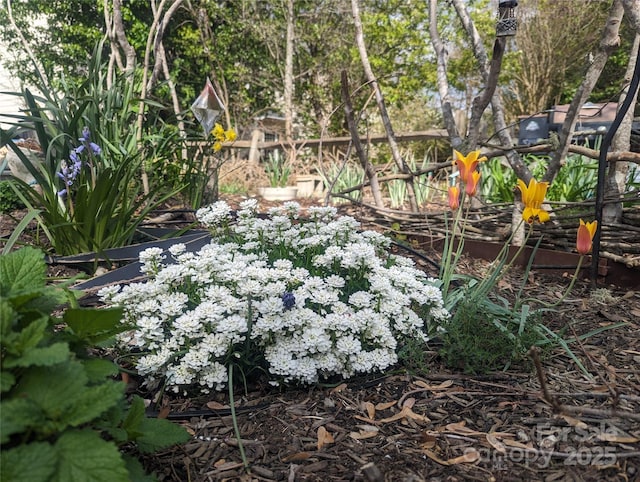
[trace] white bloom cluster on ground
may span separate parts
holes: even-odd
[[[448,318],[437,282],[415,267],[410,259],[388,253],[389,240],[378,232],[359,231],[360,225],[353,217],[338,216],[334,207],[311,207],[303,217],[298,203],[288,203],[269,211],[269,217],[257,216],[257,201],[252,199],[242,204],[234,219],[228,205],[221,201],[197,211],[197,217],[213,234],[213,241],[198,252],[188,252],[184,244],[174,244],[166,255],[156,247],[141,252],[142,271],[149,281],[104,289],[99,294],[106,304],[123,306],[125,315],[123,321],[133,328],[119,339],[125,349],[138,351],[137,371],[149,380],[163,379],[174,391],[197,386],[203,392],[222,389],[226,383],[229,363],[262,363],[277,381],[311,383],[336,374],[345,377],[387,368],[397,362],[397,346],[411,336],[424,340]]]

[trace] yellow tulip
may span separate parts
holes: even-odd
[[[591,251],[592,247],[592,243],[595,233],[597,229],[597,221],[589,222],[585,223],[581,218],[577,233],[577,238],[576,247],[578,252],[582,255],[586,255]]]
[[[522,197],[522,201],[524,205],[523,218],[526,222],[531,224],[536,221],[543,223],[550,220],[549,214],[541,207],[547,192],[549,182],[537,182],[533,177],[530,181],[528,187],[522,180],[518,179],[517,186],[521,192]]]

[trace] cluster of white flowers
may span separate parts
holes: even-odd
[[[247,359],[260,359],[277,380],[311,383],[333,375],[349,376],[387,368],[397,362],[396,348],[406,337],[417,337],[424,340],[448,318],[437,282],[415,267],[410,259],[388,253],[389,239],[373,231],[359,231],[360,224],[350,216],[338,217],[335,208],[313,207],[303,217],[298,203],[287,203],[270,211],[268,217],[258,217],[256,200],[245,201],[233,220],[230,207],[221,201],[198,211],[199,220],[214,233],[213,241],[196,253],[187,251],[183,243],[169,248],[169,262],[165,262],[163,251],[154,247],[140,253],[141,269],[149,278],[146,282],[102,289],[100,296],[106,304],[124,306],[125,320],[134,328],[120,338],[123,347],[141,352],[136,362],[139,373],[151,380],[163,378],[175,391],[188,386],[200,386],[201,391],[220,390],[227,381],[227,366]]]

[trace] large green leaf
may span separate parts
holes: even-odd
[[[57,365],[69,358],[70,353],[67,343],[55,343],[49,346],[31,348],[24,352],[21,356],[14,358],[9,358],[4,361],[4,368],[18,367],[45,366]]]
[[[145,418],[145,407],[143,399],[138,396],[134,396],[126,416],[122,422],[122,426],[127,432],[129,440],[135,440],[142,435],[142,424]]]
[[[7,347],[12,353],[21,354],[30,349],[37,346],[41,342],[44,337],[45,331],[48,325],[48,316],[43,316],[38,319],[34,320],[19,332],[12,347]]]
[[[68,431],[61,436],[55,445],[59,458],[57,471],[50,480],[56,482],[129,482],[128,472],[124,462],[115,444],[103,440],[97,433],[90,431]]]
[[[1,454],[1,462],[0,481],[5,482],[49,482],[55,470],[57,457],[55,449],[49,444],[44,442],[37,442],[26,445],[21,445],[15,448],[8,450],[3,450]]]
[[[155,451],[188,441],[191,437],[184,427],[165,419],[149,418],[144,418],[141,425],[143,435],[135,440],[139,449],[142,453],[151,453]]]
[[[4,296],[9,296],[14,293],[18,293],[30,289],[45,287],[46,267],[43,254],[41,251],[31,247],[26,247],[2,256],[0,256],[0,293]]]
[[[3,372],[5,371],[1,372],[0,373],[0,393],[8,391],[13,385],[16,381],[15,376],[8,372]]]
[[[157,480],[155,476],[150,475],[145,472],[144,468],[138,460],[130,456],[123,455],[124,460],[129,473],[130,482],[154,482]]]
[[[75,361],[48,367],[34,367],[27,372],[15,389],[25,398],[29,398],[39,405],[50,416],[56,418],[63,412],[73,405],[75,398],[85,389],[87,378],[81,363]]]
[[[86,373],[90,382],[97,382],[106,378],[116,376],[119,372],[119,370],[115,363],[105,359],[96,358],[92,358],[83,361]]]
[[[122,399],[124,392],[124,384],[109,381],[96,386],[89,387],[85,389],[77,395],[72,406],[67,412],[64,421],[72,426],[79,426],[92,420],[98,417]]]
[[[37,427],[43,424],[45,420],[43,413],[39,406],[30,400],[22,398],[14,398],[0,402],[0,412],[2,415],[0,418],[0,433],[1,435],[0,442],[5,443],[9,440],[9,436],[16,433],[22,432],[31,427]]]
[[[127,328],[120,323],[122,316],[122,308],[117,308],[99,309],[101,310],[81,308],[69,309],[64,313],[63,320],[69,327],[77,337],[91,344],[95,344],[109,338],[118,333],[123,331]]]

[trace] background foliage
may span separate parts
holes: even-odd
[[[240,1],[210,2],[197,0],[183,3],[165,27],[163,39],[172,77],[176,82],[183,109],[187,108],[207,76],[213,77],[222,90],[235,126],[250,126],[254,117],[270,110],[282,108],[286,2]],[[581,78],[584,60],[596,46],[609,3],[584,0],[572,2],[555,2],[544,0],[522,0],[518,8],[519,34],[510,44],[502,74],[511,94],[505,101],[507,110],[512,116],[539,111],[570,100]],[[316,135],[327,124],[334,133],[343,130],[341,114],[332,119],[331,114],[340,104],[339,80],[341,70],[346,69],[356,87],[364,77],[355,46],[350,4],[348,0],[295,1],[294,101],[298,124],[308,135]],[[361,0],[361,7],[368,51],[374,71],[395,113],[410,103],[436,106],[430,101],[435,93],[435,61],[428,37],[427,10],[425,3],[417,0],[401,1]],[[12,3],[14,18],[32,44],[38,46],[38,58],[52,79],[82,77],[93,47],[105,31],[102,1],[80,0],[44,3],[31,0]],[[449,5],[442,1],[437,17],[449,54],[449,71],[458,107],[465,110],[473,94],[483,84],[465,36]],[[625,24],[622,29],[621,47],[612,59],[592,96],[593,101],[615,100],[620,89],[633,31]],[[148,30],[153,18],[150,5],[140,0],[135,0],[122,6],[128,40],[136,50],[138,59],[143,59]],[[4,8],[0,13],[1,36],[7,48],[1,58],[17,77],[31,85],[36,81],[19,40],[8,24]],[[467,3],[480,34],[489,44],[492,40],[495,20],[494,5],[487,0],[473,0]],[[355,103],[360,108],[366,102],[368,91],[364,89]],[[152,94],[160,98],[166,97],[167,92],[161,84]],[[421,128],[427,128],[432,120],[427,115]],[[172,114],[165,112],[168,121]]]

